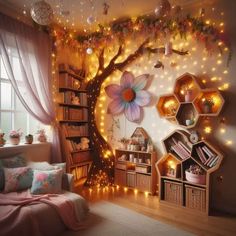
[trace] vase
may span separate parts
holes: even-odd
[[[20,142],[20,138],[18,137],[10,137],[10,143],[13,145],[18,145]]]
[[[193,99],[193,91],[191,90],[187,90],[185,96],[185,102],[191,102]]]
[[[28,144],[32,144],[33,142],[33,136],[25,136],[25,143]]]

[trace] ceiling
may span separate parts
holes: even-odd
[[[61,24],[65,27],[72,28],[78,30],[88,30],[93,29],[100,23],[107,23],[113,20],[121,17],[130,16],[137,16],[142,14],[153,13],[158,4],[160,0],[93,0],[44,0],[50,4],[53,9],[54,13],[54,22]],[[0,10],[13,14],[13,11],[15,16],[24,20],[30,19],[30,10],[33,3],[40,0],[0,0]],[[179,5],[185,8],[195,5],[199,5],[200,8],[203,3],[208,3],[213,1],[206,0],[202,1],[196,0],[169,0],[172,5]],[[104,6],[104,2],[109,5],[109,7],[107,15],[103,14]],[[96,20],[91,24],[87,24],[87,19],[90,15]]]

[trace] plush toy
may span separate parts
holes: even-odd
[[[89,144],[90,140],[88,138],[84,137],[82,137],[80,143],[77,144],[77,149],[80,150],[80,149],[84,150],[89,148]]]

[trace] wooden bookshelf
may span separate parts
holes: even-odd
[[[186,131],[180,130],[176,130],[162,141],[166,154],[155,164],[159,175],[159,198],[161,202],[169,203],[199,212],[206,214],[209,214],[210,207],[210,203],[209,201],[211,192],[210,185],[210,180],[211,174],[219,168],[223,159],[223,154],[214,147],[208,141],[204,140],[191,144],[189,140],[190,134]],[[192,165],[197,165],[201,170],[201,174],[200,178],[204,180],[202,183],[198,178],[199,183],[194,180],[196,179],[190,181],[186,176],[188,170]],[[201,148],[207,160],[211,160],[212,166],[208,166],[199,156],[199,147]],[[174,145],[179,145],[179,148],[173,148]],[[181,152],[182,149],[189,150],[186,152]],[[205,151],[205,147],[207,147],[208,152]]]
[[[81,149],[79,145],[82,139],[89,138],[89,126],[87,108],[88,110],[87,101],[87,92],[85,89],[85,74],[84,70],[78,69],[70,65],[66,64],[59,64],[59,89],[60,101],[58,104],[58,115],[60,124],[61,136],[63,155],[65,160],[67,164],[67,171],[73,174],[76,180],[86,177],[88,173],[92,163],[92,150],[90,147],[85,149]],[[73,99],[77,98],[76,104],[73,103]]]
[[[159,97],[157,105],[157,110],[160,116],[175,124],[179,125],[184,128],[189,129],[194,128],[201,117],[206,116],[218,116],[221,111],[225,101],[221,94],[219,90],[215,88],[202,89],[198,83],[196,76],[189,73],[185,73],[176,79],[176,82],[174,86],[174,91],[170,94],[166,94]]]

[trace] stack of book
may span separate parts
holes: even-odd
[[[64,131],[66,137],[77,136],[88,136],[88,124],[80,125],[81,126],[73,125],[65,124],[61,127],[63,127]]]
[[[66,107],[60,107],[58,114],[60,120],[70,120],[87,121],[88,119],[88,110],[85,108],[77,109]]]
[[[79,97],[80,103],[81,105],[86,106],[87,106],[87,94],[85,93],[80,93]]]
[[[175,153],[183,160],[189,158],[191,155],[191,150],[188,145],[185,145],[182,141],[178,141],[174,138],[172,138],[173,144],[171,146],[171,150]]]
[[[196,147],[196,151],[199,158],[202,163],[206,166],[210,168],[214,166],[217,162],[219,158],[219,156],[218,156],[210,150],[210,148],[205,145],[201,146]]]

